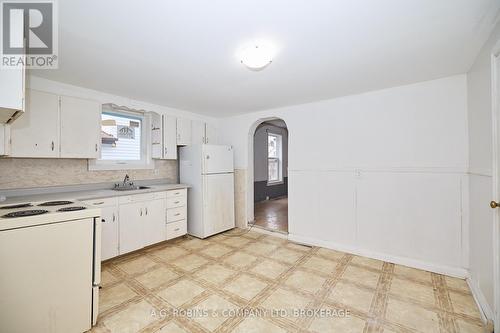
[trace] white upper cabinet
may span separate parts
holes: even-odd
[[[176,117],[171,116],[167,115],[163,115],[163,159],[177,159],[177,132],[176,134],[177,122]]]
[[[59,157],[59,131],[60,127],[59,114],[59,96],[49,93],[32,90],[27,91],[26,111],[15,121],[11,124],[11,156],[16,157],[26,157],[49,158]]]
[[[18,117],[25,110],[25,66],[23,65],[14,68],[4,69],[0,70],[0,123],[5,123]],[[24,31],[24,18],[22,14],[20,15],[11,15],[10,36],[21,42],[25,40]]]
[[[177,159],[177,121],[176,117],[167,115],[160,115],[154,112],[151,112],[151,155],[153,159]]]
[[[60,96],[60,122],[61,126],[60,151],[60,157],[67,158],[85,158],[94,159],[99,157],[99,150],[100,146],[99,142],[100,138],[101,104],[95,101],[65,96]]]
[[[10,146],[11,148],[10,141],[10,125],[2,124],[0,124],[0,156],[10,155]]]
[[[100,104],[94,101],[64,96],[59,96],[55,94],[33,90],[27,90],[26,112],[11,124],[11,157],[55,158],[59,157],[68,158],[99,158],[100,122]]]
[[[210,124],[200,121],[196,121],[192,120],[192,144],[216,144],[216,132],[215,127]]]
[[[212,124],[205,123],[205,143],[208,144],[217,144],[216,130],[215,126],[211,125]]]
[[[183,146],[184,145],[190,145],[191,143],[191,120],[183,118],[177,118],[177,145]]]
[[[150,113],[151,119],[151,155],[153,159],[163,159],[163,134],[162,117],[160,114],[153,112]]]

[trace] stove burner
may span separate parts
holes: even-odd
[[[30,216],[39,215],[44,214],[49,212],[46,210],[24,210],[22,211],[18,211],[9,213],[2,216],[2,217],[7,218],[23,217]]]
[[[60,212],[66,212],[82,210],[86,209],[86,207],[78,206],[75,206],[71,207],[67,207],[61,208],[56,211]]]
[[[0,207],[0,209],[10,209],[23,208],[30,207],[33,205],[29,203],[25,203],[23,204],[18,204],[6,206]]]
[[[48,201],[50,202],[45,202],[38,205],[40,206],[56,206],[72,204],[74,202],[70,201]]]

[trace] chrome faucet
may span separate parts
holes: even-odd
[[[129,178],[128,174],[126,174],[123,181],[123,186],[124,186],[128,185],[126,184],[129,183],[130,177]]]

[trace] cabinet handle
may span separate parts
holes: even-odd
[[[96,153],[98,150],[98,146],[99,145],[95,144],[95,149]]]
[[[181,228],[178,228],[174,229],[174,231],[179,231],[180,229]]]
[[[54,145],[54,141],[52,141],[51,146],[51,150],[54,151],[55,146]]]
[[[148,215],[148,210],[146,206],[145,211],[145,215]]]
[[[181,202],[179,201],[175,201],[174,204],[179,204]]]
[[[115,222],[115,214],[113,213],[112,221]]]
[[[105,219],[101,219],[101,222],[104,223],[107,221]]]
[[[140,216],[144,215],[143,214],[142,207],[140,210]]]
[[[180,214],[181,213],[178,213],[174,214],[174,216],[179,216]]]
[[[165,146],[164,151],[165,156],[167,153],[167,148]]]
[[[92,204],[94,205],[99,205],[104,204],[104,201],[100,201],[102,202],[96,202]]]

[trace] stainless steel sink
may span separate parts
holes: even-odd
[[[137,190],[150,189],[150,187],[146,186],[118,186],[120,187],[116,187],[112,188],[112,190],[117,191],[132,191]]]

